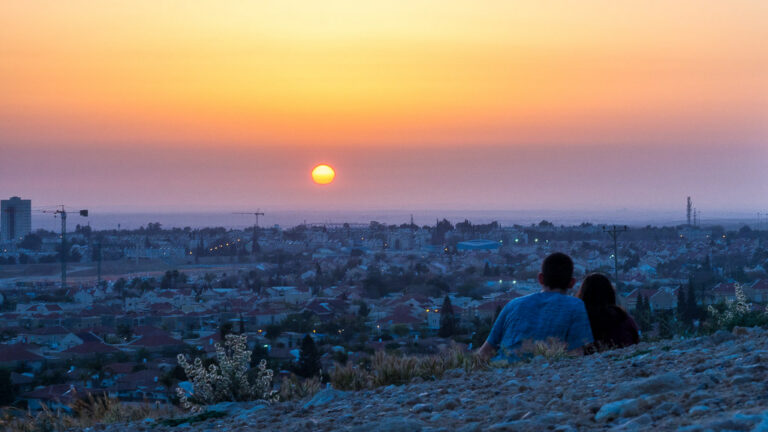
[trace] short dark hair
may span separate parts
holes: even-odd
[[[574,266],[572,259],[567,255],[561,252],[555,252],[546,257],[542,264],[541,271],[543,278],[543,284],[549,288],[554,289],[560,289],[564,290],[568,289],[573,276]]]

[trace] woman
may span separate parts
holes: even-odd
[[[589,350],[591,352],[624,347],[638,343],[639,339],[638,326],[625,310],[616,304],[616,296],[615,291],[609,279],[602,274],[591,273],[583,281],[577,295],[585,304],[589,319],[595,343]]]

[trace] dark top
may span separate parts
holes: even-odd
[[[601,351],[614,348],[620,348],[639,343],[639,329],[635,321],[628,313],[618,306],[604,306],[597,308],[587,308],[591,329],[594,336],[595,346],[592,351],[596,350]]]

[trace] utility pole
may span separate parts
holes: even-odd
[[[617,243],[618,235],[622,232],[628,231],[628,227],[626,225],[622,226],[612,225],[610,228],[606,226],[602,227],[603,232],[607,233],[612,237],[614,245],[614,265],[615,279],[616,291],[619,292],[618,262],[618,248]]]
[[[99,241],[96,246],[97,248],[97,287],[101,287],[102,277],[102,249],[101,241]]]
[[[59,205],[56,210],[42,210],[43,213],[52,213],[55,217],[60,215],[61,221],[61,288],[66,288],[67,284],[67,264],[68,252],[66,236],[66,226],[67,212],[64,205]],[[79,210],[79,216],[88,217],[88,210]]]
[[[252,244],[252,254],[255,255],[259,252],[260,247],[258,245],[259,216],[264,216],[265,214],[258,209],[254,212],[235,212],[232,214],[251,215],[255,216],[255,223],[253,231]]]

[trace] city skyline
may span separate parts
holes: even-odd
[[[24,195],[43,205],[68,204],[110,211],[189,211],[219,209],[327,210],[518,209],[603,210],[630,208],[676,211],[688,194],[707,212],[758,212],[768,207],[768,174],[763,167],[768,157],[768,51],[761,42],[768,39],[768,6],[758,2],[613,2],[593,0],[576,5],[561,2],[547,5],[492,2],[479,6],[431,1],[374,5],[343,1],[320,4],[291,2],[269,5],[131,2],[106,4],[42,2],[8,4],[0,21],[0,93],[0,143],[5,164],[0,172],[0,196]],[[338,170],[334,184],[321,187],[311,182],[310,171],[322,162]]]

